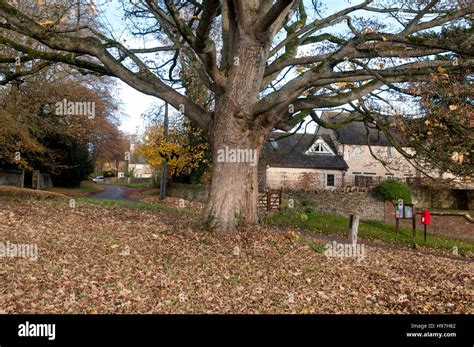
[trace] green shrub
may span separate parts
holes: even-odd
[[[412,203],[412,192],[410,187],[403,183],[393,180],[386,180],[377,185],[376,192],[385,200],[394,200],[403,199],[404,203]]]
[[[302,206],[306,207],[311,205],[311,200],[307,199],[303,199],[301,203],[302,205]]]

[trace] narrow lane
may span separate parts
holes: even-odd
[[[131,200],[128,196],[129,193],[133,188],[121,186],[111,185],[105,184],[101,186],[104,188],[102,191],[96,192],[91,195],[92,198],[103,199],[112,199]]]

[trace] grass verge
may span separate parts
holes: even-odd
[[[95,192],[100,191],[104,189],[101,185],[96,184],[90,181],[82,181],[80,187],[67,188],[65,187],[54,187],[46,190],[49,191],[54,192],[73,197],[87,196]]]
[[[165,205],[153,203],[149,203],[141,201],[130,200],[110,199],[97,199],[85,197],[81,197],[76,199],[76,203],[80,203],[93,205],[100,206],[119,206],[136,209],[157,210],[176,213],[180,214],[191,215],[196,215],[197,213],[193,211],[187,209],[181,208],[177,208]]]
[[[412,236],[412,230],[407,228],[400,228],[400,234],[395,234],[395,227],[378,221],[361,221],[359,227],[359,235],[361,238],[378,239],[393,243],[404,244],[410,246],[414,245],[452,251],[457,247],[458,253],[465,256],[474,256],[474,244],[470,242],[436,236],[428,232],[426,243],[423,239],[423,233],[418,231],[415,241]],[[316,233],[338,234],[346,236],[348,232],[349,218],[339,216],[317,213],[318,212],[304,213],[293,210],[286,210],[281,212],[270,215],[265,218],[265,223],[276,226],[290,227],[294,227]]]

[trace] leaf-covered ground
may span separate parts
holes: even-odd
[[[0,258],[0,312],[5,313],[452,313],[474,313],[472,305],[474,264],[465,258],[451,259],[440,255],[426,254],[419,250],[366,247],[366,257],[363,261],[347,258],[329,258],[317,251],[314,239],[311,247],[291,230],[282,233],[262,228],[244,231],[239,237],[217,237],[196,227],[196,216],[157,210],[141,210],[124,206],[101,206],[79,203],[71,209],[66,201],[31,200],[6,198],[0,201],[0,242],[36,243],[39,252],[37,261],[21,258]]]

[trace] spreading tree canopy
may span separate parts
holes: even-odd
[[[112,23],[117,32],[108,29],[104,24],[107,13],[116,2],[95,3],[79,0],[45,1],[0,0],[0,45],[6,48],[0,62],[8,66],[3,75],[3,83],[37,71],[49,64],[62,63],[73,66],[83,72],[116,77],[139,91],[166,101],[197,124],[207,136],[213,155],[211,193],[205,213],[220,232],[233,232],[237,222],[254,223],[257,219],[257,170],[253,162],[219,161],[217,153],[223,148],[253,150],[259,156],[262,145],[273,129],[289,129],[318,109],[349,105],[367,120],[374,116],[364,108],[370,99],[383,99],[386,92],[406,93],[407,83],[430,81],[431,75],[439,69],[462,71],[473,66],[474,40],[472,21],[474,9],[470,0],[415,0],[355,1],[342,9],[332,9],[333,1],[301,0],[177,0],[121,0],[122,23]],[[188,86],[199,89],[199,93],[187,93]],[[53,11],[45,11],[44,6],[55,6]],[[128,35],[121,33],[126,26]]]

